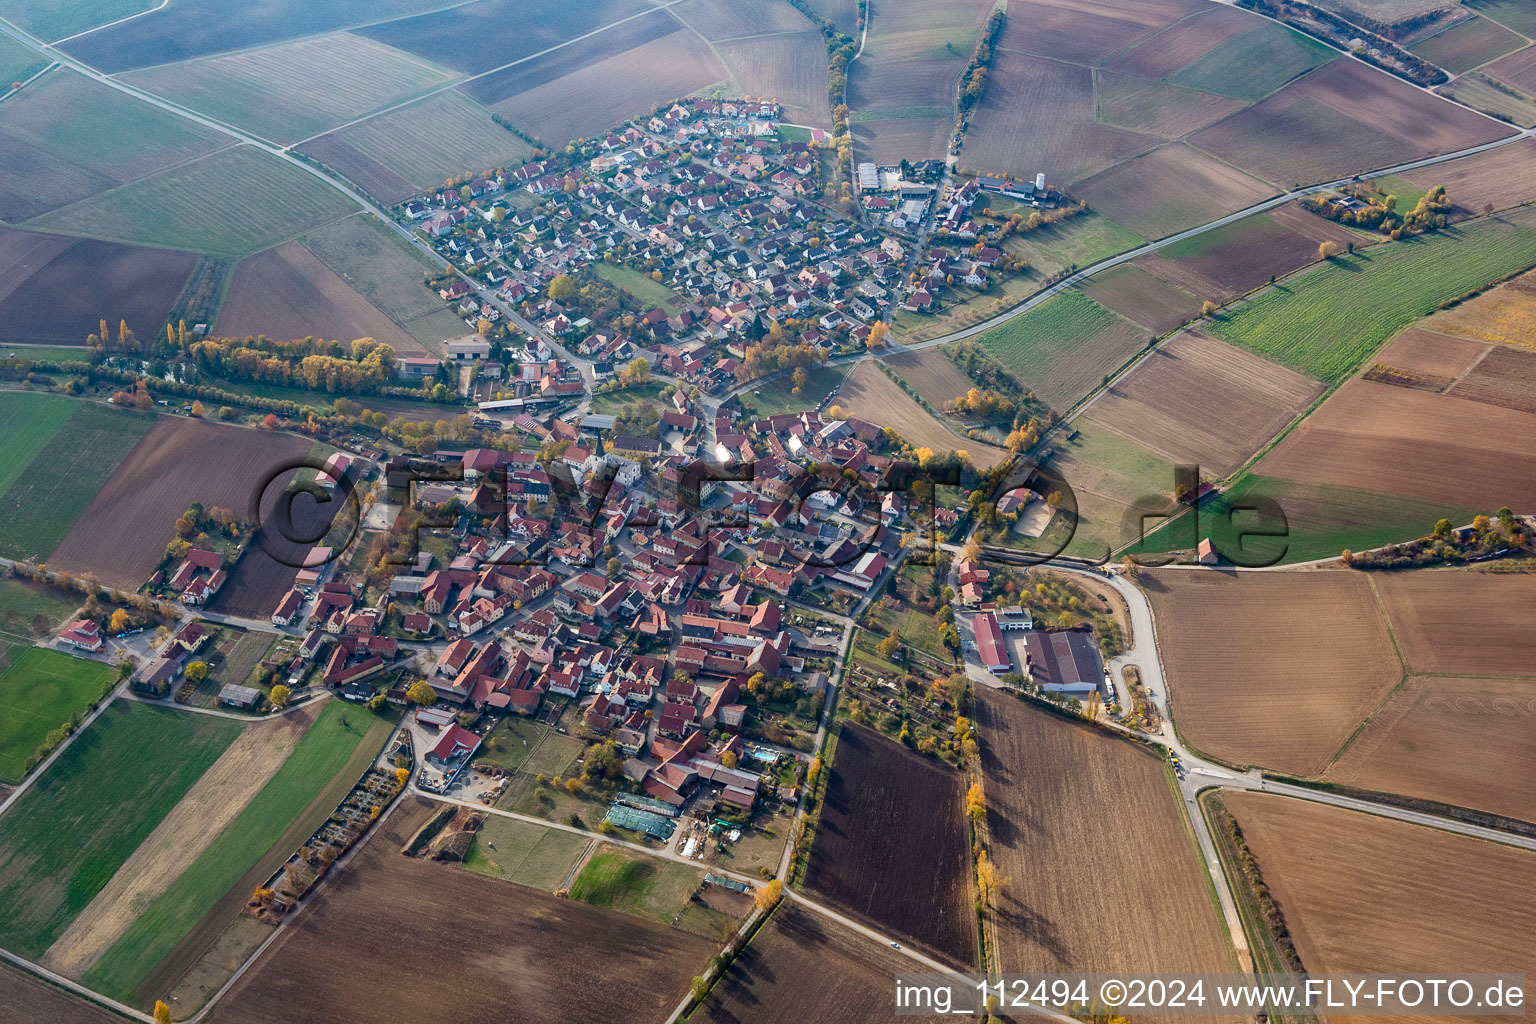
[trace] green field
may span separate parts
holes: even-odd
[[[0,395],[0,436],[6,439],[0,450],[0,495],[4,495],[53,436],[81,407],[80,403],[55,395],[3,391]]]
[[[370,215],[360,214],[324,226],[305,235],[299,240],[321,261],[433,353],[441,353],[442,341],[467,335],[469,328],[443,305],[437,294],[426,287],[423,280],[440,272],[397,233]]]
[[[13,471],[10,457],[0,461],[0,483],[8,474],[12,482],[0,495],[0,556],[16,559],[44,559],[51,554],[114,471],[155,422],[152,416],[59,398],[50,399],[71,407],[72,414],[18,471]],[[50,397],[26,395],[0,394],[0,416],[7,415],[13,400]],[[51,407],[40,414],[52,420],[59,412]],[[22,436],[35,443],[36,437],[29,428]],[[20,411],[43,408],[23,403]]]
[[[1262,99],[1297,76],[1334,58],[1337,52],[1319,42],[1276,23],[1267,23],[1227,40],[1166,79],[1171,83],[1253,102]]]
[[[529,144],[492,121],[490,112],[456,90],[446,90],[423,100],[344,128],[326,139],[339,142],[398,177],[414,189],[439,188],[447,177],[521,163],[533,152]],[[344,173],[349,169],[343,165],[338,168]]]
[[[1145,346],[1151,340],[1145,330],[1111,311],[1076,290],[1064,292],[980,335],[978,340],[1016,376],[1052,406],[1064,411]]]
[[[813,409],[832,389],[840,384],[847,374],[842,368],[819,366],[807,370],[807,382],[800,395],[793,394],[792,375],[788,373],[765,382],[740,396],[740,401],[749,416],[763,417]]]
[[[0,780],[19,782],[26,771],[26,763],[30,756],[41,751],[48,734],[85,711],[111,688],[116,673],[109,665],[42,648],[12,647],[5,651],[5,666],[0,671]]]
[[[39,149],[54,161],[86,167],[117,182],[131,180],[214,150],[226,140],[222,135],[67,69],[56,69],[0,105],[0,132]]]
[[[572,833],[491,814],[478,833],[464,862],[466,868],[488,876],[507,880],[549,892],[561,886],[592,839]]]
[[[173,168],[47,214],[30,222],[30,226],[53,231],[229,255],[245,255],[272,246],[319,224],[343,216],[354,207],[345,197],[308,173],[249,146],[237,146]]]
[[[665,285],[634,269],[599,261],[592,266],[597,274],[606,281],[630,295],[636,301],[648,307],[672,306],[680,301],[678,295]]]
[[[45,41],[54,41],[155,7],[155,0],[0,0],[0,16],[12,21]]]
[[[1527,0],[1464,0],[1466,6],[1491,19],[1528,37],[1536,38],[1536,7]]]
[[[590,405],[592,413],[600,415],[619,415],[629,406],[639,407],[646,403],[656,405],[660,403],[660,392],[666,385],[658,381],[649,381],[616,390],[593,394]]]
[[[74,591],[66,592],[19,578],[0,576],[0,642],[21,640],[30,635],[34,619],[40,616],[46,621],[50,632],[63,624],[81,604],[81,596]]]
[[[1526,40],[1491,19],[1471,18],[1457,23],[1451,27],[1413,44],[1411,48],[1414,53],[1455,75],[1490,62],[1503,55],[1525,46]]]
[[[159,67],[122,76],[129,83],[267,139],[288,145],[456,79],[459,75],[387,46],[351,33],[337,33]]]
[[[124,862],[235,738],[242,726],[233,721],[119,701],[110,705],[92,727],[77,737],[47,772],[0,821],[0,946],[35,960],[57,939]]]
[[[1237,552],[1254,565],[1291,563],[1338,556],[1343,550],[1362,551],[1427,535],[1440,518],[1446,517],[1457,523],[1468,522],[1479,510],[1446,506],[1357,488],[1310,484],[1246,473],[1218,498],[1202,503],[1198,518],[1188,514],[1151,534],[1134,551],[1152,553],[1194,549],[1200,540],[1209,536],[1219,551],[1229,554]],[[1276,501],[1284,518],[1244,510],[1232,515],[1232,510],[1255,496]],[[1283,536],[1263,537],[1253,533],[1281,532]]]
[[[1049,276],[1073,266],[1084,267],[1142,244],[1143,239],[1096,212],[1090,211],[1027,232],[1010,235],[1004,242],[1005,250],[1028,260],[1031,267],[1041,275]],[[1019,213],[1029,214],[1030,208],[1002,197],[988,196],[989,210],[1003,216]]]
[[[668,923],[679,913],[702,881],[703,871],[672,861],[663,861],[615,848],[600,850],[589,859],[571,886],[570,897],[593,905],[619,910]]]
[[[63,361],[88,361],[89,354],[83,346],[64,346],[42,345],[31,346],[21,345],[0,344],[0,358],[14,358],[48,362]]]
[[[332,781],[370,734],[382,745],[386,720],[338,699],[330,701],[284,763],[234,820],[160,897],[144,911],[129,929],[82,978],[90,987],[124,1001],[134,1000],[134,988],[286,832],[293,821]]]
[[[8,90],[12,82],[25,81],[48,64],[48,59],[33,49],[8,36],[0,37],[0,92]]]
[[[1214,335],[1241,345],[1330,384],[1344,379],[1402,327],[1434,311],[1440,303],[1536,263],[1536,214],[1524,211],[1505,217],[1485,219],[1335,259],[1271,289],[1206,325]]]

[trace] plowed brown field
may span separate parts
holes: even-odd
[[[383,1017],[398,1021],[535,1020],[556,1024],[663,1019],[687,992],[688,981],[719,948],[716,943],[670,927],[445,866],[405,857],[398,851],[436,805],[410,798],[272,947],[217,1007],[211,1019],[218,1024],[372,1024]],[[367,964],[391,966],[382,970],[362,969]],[[402,957],[402,941],[412,952]]]
[[[806,874],[805,888],[833,904],[904,936],[931,953],[957,965],[974,966],[977,952],[961,775],[870,730],[850,723],[842,727]]]
[[[1090,278],[1082,287],[1084,292],[1102,305],[1161,334],[1172,330],[1196,317],[1201,303],[1191,295],[1132,264],[1126,264]]]
[[[1159,758],[1151,749],[1117,739],[1086,724],[1075,723],[981,686],[976,707],[993,858],[1005,879],[998,901],[997,959],[1002,973],[1119,972],[1218,972],[1233,969],[1226,936],[1208,890],[1208,881]],[[1134,807],[1134,814],[1117,814],[1117,807]]]
[[[1118,165],[1078,185],[1074,191],[1098,211],[1147,239],[1161,238],[1248,207],[1275,194],[1274,187],[1182,143],[1174,143]],[[1156,196],[1156,202],[1148,202],[1148,196]]]
[[[1181,733],[1196,749],[1235,764],[1264,766],[1303,775],[1319,773],[1367,715],[1404,676],[1367,578],[1349,571],[1290,573],[1238,573],[1168,569],[1141,574],[1155,613],[1159,645],[1164,656],[1172,713]]]
[[[1495,573],[1461,570],[1424,570],[1372,575],[1411,672],[1427,674],[1536,676],[1536,629],[1532,628],[1532,612],[1536,607],[1536,575]]]
[[[1467,371],[1488,348],[1487,344],[1438,334],[1415,327],[1404,330],[1378,357],[1378,362],[1415,373],[1452,381]]]
[[[1281,911],[1308,972],[1415,972],[1432,963],[1439,969],[1533,974],[1536,970],[1536,948],[1529,940],[1536,928],[1536,895],[1518,881],[1536,872],[1536,854],[1371,815],[1283,797],[1234,792],[1222,798],[1238,822]],[[1447,1023],[1470,1018],[1426,1015],[1414,1020]],[[1330,1021],[1370,1020],[1330,1014]]]
[[[1447,393],[1455,397],[1466,398],[1528,413],[1536,413],[1536,352],[1526,352],[1503,346],[1493,348],[1463,379],[1450,388]]]
[[[1196,332],[1184,332],[1159,347],[1129,375],[1089,406],[1088,418],[1112,427],[1176,461],[1201,465],[1210,477],[1226,476],[1268,442],[1323,391],[1321,383]]]
[[[1481,211],[1486,203],[1492,203],[1496,209],[1503,209],[1536,200],[1536,140],[1524,140],[1494,150],[1409,172],[1403,176],[1425,190],[1438,184],[1444,185],[1452,202],[1469,210]]]

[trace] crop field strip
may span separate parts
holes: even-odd
[[[352,211],[350,202],[314,177],[248,145],[226,149],[46,214],[31,223],[40,229],[231,255],[252,253]]]
[[[85,711],[111,689],[116,674],[104,663],[75,658],[60,652],[18,645],[6,648],[0,671],[0,779],[20,783],[29,757],[42,748],[48,735]]]
[[[1528,45],[1526,39],[1489,19],[1475,16],[1459,22],[1436,34],[1420,40],[1411,46],[1412,52],[1456,76]]]
[[[292,144],[454,80],[460,75],[359,35],[342,32],[124,74],[123,81],[276,143]]]
[[[78,736],[44,776],[0,820],[0,945],[33,961],[41,956],[236,737],[239,723],[119,701],[111,704],[89,729]],[[154,762],[146,768],[144,750],[155,750]]]
[[[996,963],[1001,973],[1212,972],[1231,970],[1232,954],[1198,854],[1156,751],[1115,737],[988,688],[981,688],[975,705],[992,857],[1004,881],[994,902],[997,919]],[[1138,808],[1107,833],[1102,824],[1120,805]],[[1105,876],[1116,880],[1111,888],[1101,884]]]
[[[1529,974],[1536,969],[1529,937],[1536,924],[1536,903],[1527,887],[1509,884],[1536,869],[1536,856],[1530,852],[1316,803],[1257,793],[1227,793],[1222,801],[1238,822],[1265,881],[1282,911],[1304,966],[1312,975],[1353,971],[1410,972],[1423,963],[1500,965],[1498,969]]]
[[[402,856],[398,851],[439,805],[407,796],[336,882],[322,890],[301,928],[290,928],[237,984],[216,1014],[220,1024],[254,1024],[280,1018],[292,1024],[374,1024],[378,1005],[388,1005],[401,1020],[477,1014],[497,1019],[661,1019],[687,993],[688,981],[719,948],[718,942],[628,915],[562,899],[455,868]],[[387,962],[398,954],[400,935],[410,933],[419,951],[411,967],[364,979],[353,969],[359,962]],[[461,938],[467,931],[475,933],[481,956],[464,959]]]

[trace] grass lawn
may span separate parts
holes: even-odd
[[[287,830],[290,824],[331,782],[361,744],[371,740],[375,754],[389,733],[389,720],[333,698],[277,772],[221,834],[139,918],[84,976],[85,983],[97,990],[131,1002],[135,985],[159,963],[218,901]]]
[[[841,368],[820,366],[807,369],[808,381],[799,395],[793,394],[792,375],[787,373],[761,384],[752,390],[740,396],[740,401],[750,416],[765,417],[812,409],[836,386],[844,379],[845,373]]]
[[[659,860],[619,849],[605,849],[593,854],[571,886],[570,896],[595,906],[611,908],[670,924],[684,907],[702,881],[703,871],[678,863]]]
[[[1166,79],[1174,84],[1254,102],[1263,98],[1305,71],[1332,60],[1336,52],[1302,34],[1275,23],[1267,23],[1230,38]]]
[[[600,261],[593,264],[593,268],[599,277],[628,294],[638,302],[648,307],[670,306],[679,303],[679,296],[668,287],[643,273],[628,267],[614,265]]]
[[[0,358],[14,358],[49,362],[88,361],[88,350],[79,346],[65,346],[39,345],[33,346],[0,344]]]
[[[1357,488],[1309,484],[1250,473],[1243,476],[1218,498],[1201,503],[1198,519],[1188,514],[1150,534],[1135,551],[1153,553],[1194,549],[1201,538],[1210,537],[1219,552],[1238,552],[1247,564],[1285,564],[1337,556],[1345,549],[1363,551],[1389,543],[1402,542],[1430,534],[1437,519],[1445,517],[1456,523],[1469,522],[1479,510],[1451,507]],[[1255,495],[1275,500],[1285,518],[1279,520],[1248,511],[1231,514],[1232,507]],[[1253,531],[1285,531],[1282,537],[1254,537]]]
[[[585,745],[580,739],[550,730],[543,740],[524,763],[522,771],[532,774],[543,774],[553,776],[565,774],[577,756],[580,755]]]
[[[34,620],[41,615],[47,622],[51,631],[62,625],[82,605],[79,595],[73,592],[63,592],[20,578],[0,576],[0,641],[8,640],[15,641],[30,634]]]
[[[78,736],[50,769],[0,821],[0,946],[31,959],[39,958],[234,739],[242,726],[233,721],[119,701],[110,706],[89,730]]]
[[[71,406],[70,414],[35,451],[35,455],[17,470],[10,456],[0,458],[0,482],[12,481],[0,496],[0,556],[16,559],[47,559],[129,452],[153,425],[154,417],[93,404],[57,399]],[[0,416],[14,398],[28,399],[46,396],[0,395]],[[27,426],[22,429],[23,444],[38,444],[37,434]],[[58,409],[32,406],[51,420],[59,415]],[[0,436],[13,437],[0,424]]]
[[[12,647],[6,653],[7,664],[0,671],[0,779],[15,782],[22,780],[28,758],[41,749],[48,734],[87,709],[110,689],[116,674],[110,665],[40,648]]]
[[[787,143],[803,142],[808,143],[811,139],[811,129],[781,124],[778,129],[780,140]]]
[[[463,863],[466,868],[488,876],[507,880],[549,892],[562,885],[592,840],[566,831],[492,815],[487,818]]]
[[[649,381],[613,391],[592,395],[591,412],[600,415],[620,415],[626,407],[643,403],[660,403],[660,392],[667,385],[656,381]]]
[[[510,771],[519,770],[550,730],[548,726],[539,723],[533,719],[518,715],[508,714],[489,735],[480,755],[480,759],[496,764]]]
[[[1536,263],[1536,212],[1528,211],[1484,219],[1334,259],[1281,284],[1205,325],[1212,333],[1330,384],[1343,380],[1401,328],[1434,311],[1440,303]]]

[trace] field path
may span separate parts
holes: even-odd
[[[246,728],[120,868],[42,958],[45,966],[70,976],[80,976],[127,931],[134,922],[218,836],[277,771],[314,721],[314,714],[289,716]]]

